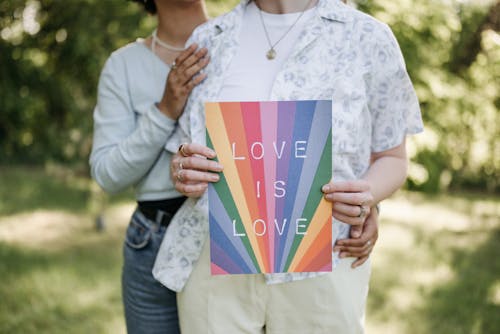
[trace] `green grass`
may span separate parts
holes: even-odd
[[[0,274],[0,333],[125,333],[120,294],[121,249],[124,230],[133,206],[130,193],[106,200],[85,177],[72,172],[50,168],[0,168]],[[500,260],[500,198],[478,194],[452,194],[427,196],[416,193],[402,192],[383,203],[380,227],[380,238],[372,255],[373,267],[367,315],[367,333],[454,334],[500,333]],[[105,209],[105,232],[97,232],[94,227],[95,213]]]
[[[44,168],[24,166],[10,167],[0,166],[0,216],[43,209],[71,212],[86,213],[90,211],[98,211],[100,207],[107,204],[109,196],[105,195],[94,183],[89,180],[87,170],[63,167],[55,165],[49,165]],[[132,191],[128,191],[110,198],[111,204],[133,199]]]
[[[0,271],[2,275],[2,282],[0,288],[0,333],[110,333],[112,328],[121,325],[122,314],[120,300],[120,286],[119,282],[121,265],[120,236],[108,233],[100,235],[89,227],[85,229],[75,228],[74,245],[65,246],[56,250],[41,248],[33,249],[27,240],[22,246],[0,242]]]

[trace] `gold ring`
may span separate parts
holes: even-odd
[[[178,151],[181,155],[181,156],[186,157],[190,156],[185,152],[184,147],[187,144],[185,143],[184,143],[180,145]]]
[[[177,180],[181,182],[183,182],[183,178],[182,173],[183,170],[181,168],[179,171],[178,169],[177,176]]]
[[[174,61],[171,65],[170,67],[172,71],[176,69],[177,67],[175,59]]]
[[[183,169],[183,165],[182,162],[179,162],[179,171]]]

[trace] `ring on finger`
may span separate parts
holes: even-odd
[[[182,162],[179,162],[179,171],[182,170],[183,170],[183,166]]]
[[[370,246],[371,244],[371,240],[369,240],[366,242],[366,246]]]
[[[181,156],[186,157],[190,156],[185,152],[184,148],[185,148],[186,143],[184,143],[180,145],[178,151],[181,155]]]
[[[184,178],[183,177],[183,170],[181,169],[179,169],[177,173],[177,177],[176,175],[178,181],[183,182]]]
[[[175,59],[174,61],[171,65],[170,67],[172,71],[176,69],[177,67]]]
[[[364,218],[366,214],[366,210],[364,206],[362,205],[358,205],[360,209],[360,212],[358,216],[356,217],[360,218]]]

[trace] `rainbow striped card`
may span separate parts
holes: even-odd
[[[212,275],[235,274],[332,271],[332,237],[331,204],[323,198],[321,187],[330,181],[332,172],[331,128],[332,124],[331,101],[282,101],[278,102],[226,102],[205,104],[207,145],[217,151],[217,159],[225,167],[219,182],[208,185],[211,268]]]

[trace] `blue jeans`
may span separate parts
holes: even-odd
[[[136,210],[133,215],[127,230],[123,249],[124,261],[122,276],[122,295],[125,313],[127,332],[131,334],[180,334],[178,321],[176,297],[175,292],[170,290],[154,279],[152,275],[152,268],[166,228],[146,218]]]

